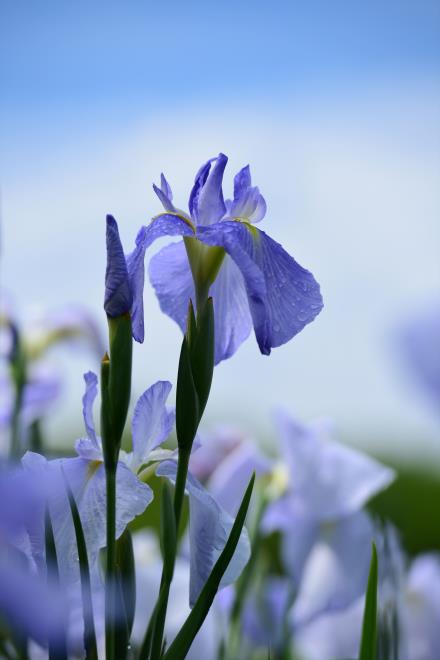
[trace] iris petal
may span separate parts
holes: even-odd
[[[163,236],[188,235],[193,235],[193,231],[190,225],[185,219],[177,215],[171,213],[167,213],[155,218],[147,227],[142,227],[137,236],[135,249],[127,257],[127,264],[131,287],[133,294],[133,303],[131,308],[131,312],[133,335],[136,341],[142,343],[144,339],[144,323],[143,300],[144,278],[144,263],[145,253],[149,246],[157,239]]]
[[[215,364],[232,356],[249,335],[252,327],[252,320],[249,307],[244,280],[239,268],[230,257],[226,255],[216,279],[210,290],[214,305],[215,333]]]
[[[171,432],[174,422],[174,412],[168,411],[165,405],[172,387],[171,383],[167,381],[158,381],[144,392],[137,402],[134,412],[132,420],[133,454],[134,461],[131,467],[134,468],[139,466],[148,459],[150,452],[164,442]]]
[[[83,417],[88,438],[98,447],[97,439],[93,417],[93,405],[97,395],[97,388],[98,380],[97,375],[90,371],[84,374],[84,380],[86,385],[86,389],[82,399],[83,407]]]
[[[388,486],[393,480],[395,475],[393,470],[381,464],[363,453],[335,441],[323,433],[323,427],[304,426],[295,421],[287,413],[279,412],[276,419],[283,446],[283,454],[286,458],[294,481],[294,494],[297,504],[301,506],[303,511],[316,520],[332,520],[352,513],[362,508],[371,497]]]
[[[318,285],[310,272],[303,268],[277,243],[262,231],[243,223],[231,221],[223,221],[209,227],[199,227],[197,233],[199,239],[209,245],[221,246],[229,253],[241,270],[245,281],[257,341],[263,354],[270,354],[271,348],[284,344],[315,318],[322,308],[322,300]]]
[[[321,528],[319,539],[315,544],[306,562],[299,590],[294,607],[294,620],[297,625],[303,625],[323,612],[344,609],[364,593],[368,575],[371,551],[371,541],[374,536],[374,526],[366,513],[360,512],[345,518],[333,526]]]
[[[183,242],[168,245],[151,258],[149,266],[149,277],[158,299],[162,311],[173,319],[185,333],[189,299],[195,300],[194,284],[185,247]]]
[[[105,281],[105,290],[104,309],[109,317],[116,317],[121,315],[130,311],[133,299],[129,281],[126,262],[119,234],[117,223],[113,216],[108,215],[106,228],[107,262]]]
[[[226,543],[233,525],[233,519],[220,507],[212,496],[192,475],[188,474],[186,485],[186,489],[189,495],[190,519],[190,605],[193,606],[212,570]],[[235,553],[221,581],[221,586],[226,586],[237,579],[248,561],[250,554],[250,545],[247,530],[243,528]],[[177,464],[172,461],[166,461],[159,466],[157,474],[168,478],[174,483],[176,478]]]
[[[189,205],[191,215],[198,225],[209,225],[218,221],[225,215],[226,209],[222,189],[222,181],[224,172],[228,158],[223,154],[219,154],[211,167],[211,160],[203,166],[197,174],[195,184],[191,193]]]

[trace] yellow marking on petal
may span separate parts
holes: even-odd
[[[102,464],[103,466],[103,461],[95,460],[91,460],[93,461],[90,461],[87,469],[86,478],[86,482],[87,484],[97,471]]]
[[[248,218],[240,217],[234,217],[233,220],[245,225],[251,233],[253,236],[253,238],[258,238],[258,230],[251,222]]]
[[[269,478],[269,482],[267,488],[267,495],[270,500],[277,499],[285,493],[288,487],[289,483],[289,472],[286,466],[282,463],[277,463],[274,467],[271,473]]]
[[[181,214],[177,212],[170,211],[166,211],[166,212],[159,213],[159,214],[153,217],[150,223],[151,224],[152,223],[159,218],[165,216],[169,215],[177,217],[182,220],[190,227],[194,234],[195,232],[196,234],[196,230],[195,226],[190,219]]]

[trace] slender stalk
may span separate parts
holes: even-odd
[[[105,616],[106,624],[105,629],[106,651],[106,660],[115,660],[115,593],[116,571],[116,548],[115,544],[116,526],[116,470],[108,467],[106,471],[107,507],[106,543],[107,547],[106,562],[105,608]]]

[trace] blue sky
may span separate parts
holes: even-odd
[[[104,263],[103,222],[106,211],[118,217],[127,250],[139,226],[159,209],[150,185],[165,170],[181,206],[185,205],[192,178],[200,163],[221,150],[230,155],[226,186],[238,168],[250,161],[255,180],[267,199],[269,211],[264,228],[312,270],[322,285],[326,307],[320,318],[301,335],[267,359],[259,357],[253,338],[217,371],[207,420],[222,421],[224,417],[269,430],[271,409],[282,403],[304,417],[332,416],[345,437],[418,432],[438,437],[438,427],[413,392],[400,381],[391,339],[400,320],[439,293],[440,213],[440,5],[436,2],[258,2],[186,3],[12,2],[2,0],[0,25],[1,127],[0,181],[2,193],[2,283],[11,291],[24,315],[37,306],[55,306],[66,300],[82,301],[100,312]],[[138,352],[135,392],[161,377],[174,381],[180,339],[178,329],[160,314],[154,296],[146,286],[147,342]],[[72,420],[78,419],[81,372],[92,366],[88,357],[79,358],[69,376],[74,394],[64,405]]]

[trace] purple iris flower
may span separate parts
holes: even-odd
[[[302,267],[275,241],[254,225],[265,216],[266,204],[258,188],[252,186],[249,166],[244,167],[234,178],[234,198],[224,201],[222,183],[227,157],[221,154],[203,165],[198,172],[189,199],[189,214],[174,206],[171,189],[165,177],[161,175],[161,186],[154,189],[166,211],[155,217],[150,225],[141,229],[136,240],[136,250],[128,257],[125,269],[121,249],[115,247],[115,272],[110,289],[118,304],[110,308],[111,313],[119,313],[124,306],[141,316],[143,278],[141,273],[145,251],[155,238],[165,235],[183,235],[185,241],[165,247],[151,261],[149,271],[150,279],[158,297],[161,308],[185,331],[188,305],[190,298],[196,304],[201,291],[213,297],[216,323],[215,344],[215,363],[231,357],[249,334],[253,325],[260,350],[264,354],[269,354],[272,348],[284,344],[315,318],[322,308],[322,300],[319,287],[311,273]]]
[[[121,451],[116,474],[116,536],[120,535],[130,521],[143,512],[153,499],[153,491],[142,481],[144,469],[149,475],[158,465],[157,474],[175,481],[177,452],[159,446],[170,436],[174,423],[174,412],[167,409],[166,404],[172,385],[166,381],[159,381],[144,392],[136,404],[132,420],[132,437],[133,451],[129,453]],[[42,472],[58,477],[62,491],[61,477],[64,471],[76,500],[84,531],[94,585],[98,592],[101,587],[98,562],[98,552],[106,544],[106,488],[102,446],[96,431],[93,418],[93,405],[97,395],[98,376],[89,371],[85,376],[86,389],[83,398],[83,413],[86,435],[75,443],[78,457],[48,461],[41,455],[28,452],[23,459],[24,469],[39,476]],[[233,523],[231,516],[219,506],[215,500],[190,473],[186,486],[190,502],[190,554],[191,558],[190,601],[193,604],[223,547]],[[55,493],[50,508],[58,554],[61,558],[60,575],[65,584],[73,589],[73,601],[77,600],[79,591],[79,573],[73,525],[70,518],[68,501],[64,491]],[[244,529],[235,554],[221,584],[229,584],[239,576],[250,555],[248,533]],[[42,563],[44,556],[44,539],[43,516],[32,528],[32,557],[37,565]]]
[[[284,496],[270,505],[263,521],[265,531],[281,530],[283,534],[282,552],[286,567],[297,585],[297,595],[294,608],[294,623],[302,626],[324,611],[343,609],[364,593],[368,573],[372,540],[376,535],[375,526],[362,508],[372,496],[387,487],[394,480],[394,472],[361,452],[343,445],[332,439],[327,425],[321,422],[305,426],[283,413],[279,413],[277,419],[285,464],[287,488]]]

